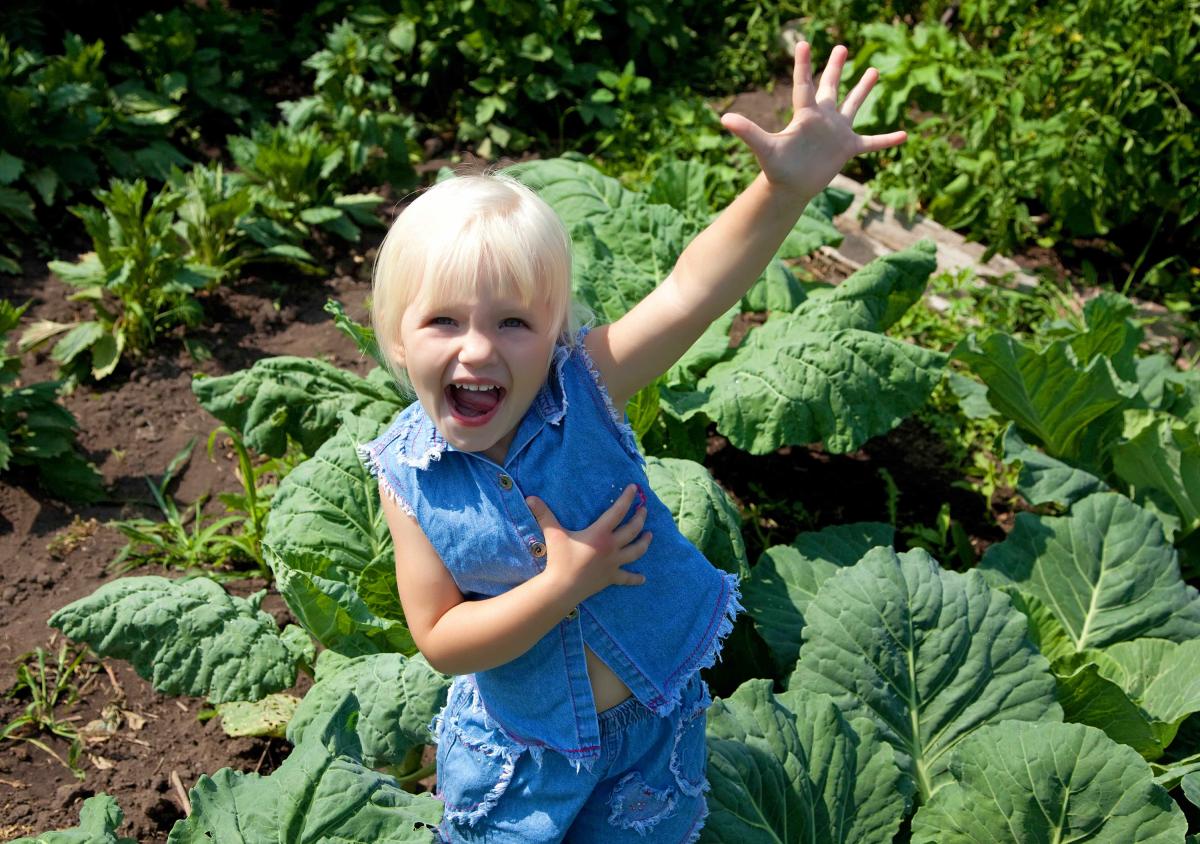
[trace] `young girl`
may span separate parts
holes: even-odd
[[[904,132],[860,137],[851,121],[877,78],[870,69],[838,107],[838,85],[847,50],[835,47],[819,85],[811,77],[808,44],[796,46],[792,122],[772,135],[741,116],[725,115],[721,122],[752,149],[763,172],[684,252],[668,278],[615,324],[579,329],[570,298],[570,245],[562,223],[532,191],[503,176],[460,176],[428,190],[400,215],[380,250],[374,282],[372,320],[384,356],[417,398],[382,435],[360,449],[378,484],[395,547],[398,591],[413,639],[430,664],[455,678],[445,707],[431,726],[437,742],[438,796],[444,800],[443,841],[552,842],[695,841],[707,814],[705,713],[711,698],[698,670],[713,663],[740,607],[736,576],[719,572],[677,531],[669,511],[651,491],[623,407],[635,393],[669,368],[714,319],[730,308],[757,278],[807,204],[853,155],[901,144]]]

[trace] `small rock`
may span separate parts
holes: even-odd
[[[7,604],[13,602],[18,593],[18,589],[14,585],[6,586],[1,594],[0,592],[0,599],[2,602]]]

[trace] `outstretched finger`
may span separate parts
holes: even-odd
[[[761,160],[769,143],[769,134],[752,121],[742,115],[730,112],[722,115],[720,119],[723,126],[737,137]]]
[[[842,115],[846,117],[852,122],[858,111],[878,79],[878,71],[872,67],[868,67],[858,82],[846,97],[839,110]]]
[[[842,71],[848,55],[848,50],[842,45],[837,45],[833,49],[825,69],[821,74],[816,94],[816,102],[830,102],[836,105],[838,97]]]
[[[815,102],[815,91],[812,78],[811,65],[811,46],[804,40],[797,43],[795,51],[793,75],[793,110],[814,106]]]
[[[874,152],[894,147],[903,143],[907,138],[907,133],[902,130],[884,134],[859,136],[860,140],[860,153]]]

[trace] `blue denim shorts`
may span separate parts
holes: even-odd
[[[534,844],[565,841],[574,844],[614,844],[650,841],[665,844],[688,844],[697,840],[708,813],[705,795],[707,791],[706,710],[712,701],[706,684],[697,671],[682,690],[680,706],[660,718],[633,697],[600,713],[601,755],[589,772],[557,752],[516,745],[496,727],[488,728],[482,708],[456,682],[437,724],[437,795],[447,806],[439,831],[442,843]]]

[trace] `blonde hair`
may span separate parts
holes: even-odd
[[[496,283],[499,296],[516,298],[526,304],[545,301],[559,326],[562,343],[572,344],[585,314],[571,298],[571,251],[569,234],[554,210],[531,189],[510,176],[493,172],[460,175],[433,185],[406,207],[393,223],[378,251],[373,273],[371,323],[388,370],[407,393],[412,393],[408,375],[393,353],[404,311],[419,298],[435,303],[468,295],[484,283]]]

